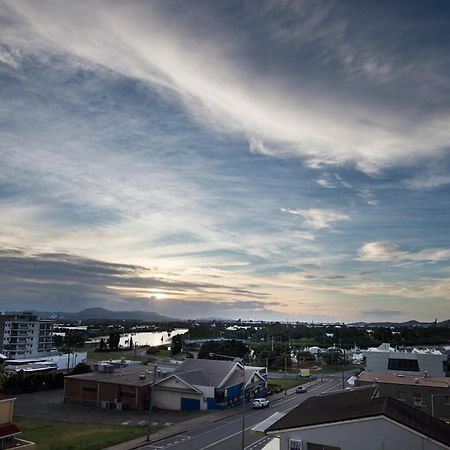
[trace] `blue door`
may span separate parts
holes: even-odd
[[[186,411],[200,410],[200,400],[198,399],[185,398],[181,398],[181,410]]]

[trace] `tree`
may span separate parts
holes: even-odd
[[[92,368],[87,364],[83,362],[79,362],[75,367],[72,372],[73,375],[81,374],[86,373],[92,372]]]
[[[201,349],[198,355],[198,359],[229,359],[225,357],[233,357],[244,358],[248,354],[250,350],[246,344],[240,341],[232,340],[224,340],[222,341],[208,341],[202,345]],[[219,356],[224,354],[225,358]]]
[[[322,357],[326,365],[335,365],[342,364],[344,361],[344,356],[342,352],[338,349],[330,349],[330,350],[323,354]]]
[[[133,339],[130,335],[129,346],[130,347],[128,348],[133,349]]]
[[[175,355],[181,352],[182,348],[183,340],[181,335],[176,335],[172,338],[171,349],[171,354],[174,355]]]
[[[119,346],[120,340],[120,333],[116,332],[111,332],[108,339],[108,345],[111,351],[112,350],[117,350]]]

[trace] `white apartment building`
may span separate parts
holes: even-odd
[[[53,325],[52,321],[40,320],[36,314],[29,312],[14,312],[10,313],[0,313],[0,344],[1,352],[9,359],[28,359],[43,356],[49,353],[53,346],[53,334],[52,336]]]
[[[389,343],[383,343],[378,347],[370,348],[364,351],[362,355],[366,357],[366,371],[377,373],[391,373],[407,375],[415,375],[437,377],[445,377],[447,369],[447,356],[438,350],[430,349],[419,349],[415,348],[399,349],[392,348]]]

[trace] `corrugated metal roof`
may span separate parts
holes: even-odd
[[[446,423],[394,399],[389,397],[375,397],[377,390],[374,386],[336,393],[311,397],[267,429],[268,432],[300,428],[310,426],[371,417],[383,415],[405,426],[446,445],[450,445],[450,426]]]

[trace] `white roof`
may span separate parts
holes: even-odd
[[[276,422],[286,415],[286,412],[275,412],[275,413],[266,419],[259,423],[254,426],[251,430],[252,432],[259,433],[265,433],[266,429],[268,428]]]

